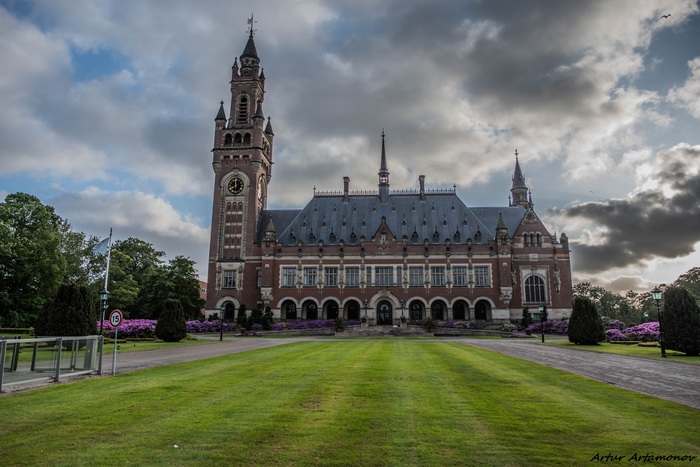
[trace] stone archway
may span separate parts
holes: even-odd
[[[486,300],[478,300],[475,305],[475,320],[491,320],[491,304]]]
[[[446,308],[445,303],[441,300],[437,300],[431,304],[431,315],[432,319],[437,320],[441,320],[439,321],[445,320],[446,316]]]
[[[377,325],[393,325],[393,308],[391,303],[386,300],[382,300],[377,306]]]
[[[281,308],[282,310],[282,317],[286,320],[296,320],[298,316],[297,313],[297,306],[293,301],[289,300],[283,303]]]
[[[350,300],[352,301],[347,302],[345,306],[345,315],[348,320],[360,320],[360,303],[354,300]]]
[[[236,310],[235,305],[234,303],[229,301],[230,302],[226,302],[225,306],[223,319],[226,321],[233,321],[235,318],[235,314]]]
[[[318,308],[316,303],[312,301],[307,301],[303,304],[302,308],[305,312],[305,319],[310,320],[318,320]]]
[[[468,320],[468,312],[469,308],[466,302],[462,300],[458,300],[453,306],[453,320]]]
[[[424,308],[423,304],[420,300],[415,300],[410,303],[409,308],[409,319],[412,321],[419,321],[423,320]]]
[[[332,319],[336,319],[339,315],[339,307],[337,302],[333,301],[330,301],[325,304],[324,309],[325,307],[325,318],[330,320]]]

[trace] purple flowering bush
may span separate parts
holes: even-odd
[[[439,328],[440,327],[459,329],[477,329],[476,323],[472,321],[452,320],[448,320],[438,324]]]
[[[659,341],[659,322],[648,322],[642,324],[624,329],[622,331],[615,329],[610,329],[606,331],[606,341],[625,341],[629,340],[647,342]]]
[[[119,328],[118,337],[135,339],[138,338],[155,338],[155,328],[158,320],[136,319],[124,320]],[[202,322],[194,320],[186,322],[187,328],[187,333],[192,334],[210,332],[220,332],[221,328],[221,321]],[[103,323],[103,327],[108,337],[114,337],[114,327],[106,319]],[[235,329],[230,323],[224,323],[223,328],[224,332],[230,332]],[[98,320],[97,327],[99,329],[100,324]]]
[[[607,320],[603,319],[603,322],[606,330],[611,329],[616,329],[621,331],[626,328],[626,327],[625,323],[619,320],[611,319]]]
[[[544,325],[543,327],[541,322],[534,323],[530,325],[526,328],[526,331],[530,331],[532,333],[541,333],[544,326],[544,332],[548,334],[555,334],[568,335],[568,319],[558,320],[551,319],[544,321]]]

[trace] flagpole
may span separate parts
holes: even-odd
[[[106,271],[105,277],[104,290],[108,291],[108,280],[110,263],[111,255],[112,232],[112,228],[110,228],[110,232],[108,244],[108,253]]]

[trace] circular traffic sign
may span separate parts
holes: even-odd
[[[109,317],[110,324],[114,327],[117,327],[121,325],[123,320],[123,316],[122,312],[118,309],[114,309],[111,313]]]

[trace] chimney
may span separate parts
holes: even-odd
[[[343,178],[344,185],[343,194],[343,203],[348,203],[349,199],[349,186],[350,178],[346,176],[344,177]]]
[[[418,198],[422,201],[425,200],[425,185],[424,187],[425,181],[425,175],[420,175],[419,178],[420,194],[420,198]]]

